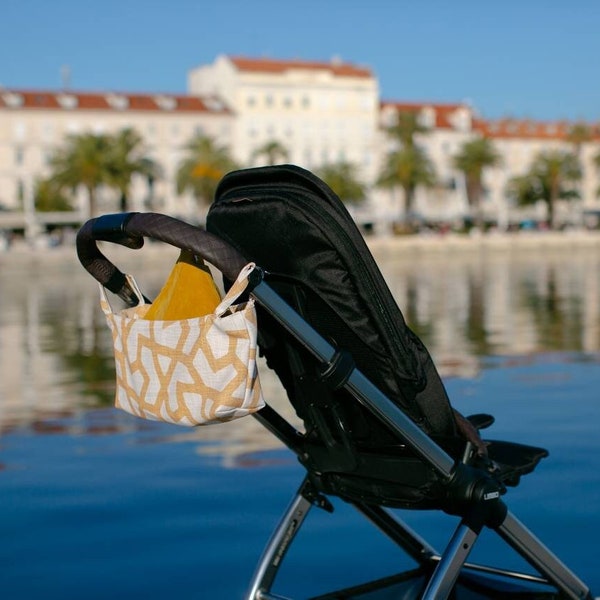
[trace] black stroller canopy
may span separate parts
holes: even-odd
[[[363,238],[343,204],[323,182],[309,172],[291,165],[237,171],[227,175],[220,184],[208,216],[207,228],[268,271],[267,279],[322,335],[351,356],[358,369],[443,447],[456,457],[464,451],[465,441],[457,427],[465,422],[452,408],[442,381],[426,348],[408,326]],[[307,386],[307,361],[293,373],[293,361],[289,360],[291,342],[276,324],[266,320],[260,327],[263,352],[285,385],[291,400],[311,433],[324,433],[323,446],[331,446],[331,437],[344,438],[343,427],[351,428],[353,438],[365,451],[354,447],[352,462],[360,462],[357,453],[363,457],[365,474],[376,467],[370,457],[375,448],[385,449],[395,468],[388,468],[388,477],[407,484],[406,497],[402,494],[391,504],[415,506],[419,495],[424,506],[433,503],[433,478],[428,477],[429,471],[423,466],[413,482],[406,474],[416,475],[415,469],[402,468],[405,477],[400,476],[392,457],[413,458],[410,448],[400,447],[403,442],[345,392],[333,392],[320,381]],[[495,468],[502,469],[504,483],[515,483],[520,474],[529,472],[546,453],[543,449],[497,442],[488,446]],[[329,406],[320,409],[314,405],[314,397],[333,396],[340,405],[336,417],[332,418]],[[335,465],[326,464],[331,452],[318,463],[319,472],[335,470]],[[475,421],[479,427],[492,421],[479,415]],[[316,443],[311,454],[320,453]]]
[[[267,167],[232,173],[224,178],[216,193],[217,200],[208,214],[207,228],[229,242],[248,258],[254,260],[271,274],[287,277],[303,289],[312,318],[321,325],[326,336],[351,352],[358,367],[428,432],[453,435],[454,423],[447,396],[426,349],[408,327],[361,235],[342,203],[318,178],[297,167],[287,165],[274,168]]]

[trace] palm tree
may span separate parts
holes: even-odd
[[[540,153],[533,162],[530,173],[537,185],[541,198],[546,202],[548,213],[548,220],[551,227],[555,229],[556,225],[555,205],[559,199],[572,199],[580,196],[573,185],[580,181],[582,174],[580,162],[575,154],[556,150]]]
[[[600,152],[596,153],[593,158],[594,166],[595,166],[597,171],[600,172]],[[596,196],[600,196],[600,186],[599,186],[596,191]]]
[[[579,158],[581,157],[581,149],[584,143],[591,141],[592,137],[592,130],[589,125],[583,122],[577,122],[570,127],[567,136],[568,141],[573,144],[576,156]]]
[[[401,110],[397,112],[395,124],[387,128],[386,132],[395,147],[387,156],[381,173],[377,183],[378,187],[393,189],[400,186],[403,190],[405,203],[404,210],[405,217],[412,214],[416,189],[420,184],[429,187],[435,185],[435,173],[433,165],[423,150],[416,145],[415,136],[429,132],[429,128],[423,125],[419,118],[419,112],[410,110]]]
[[[350,163],[341,161],[341,162],[324,165],[316,171],[316,175],[320,177],[344,203],[351,202],[360,202],[364,200],[366,195],[366,187],[355,175],[357,168]]]
[[[436,178],[433,164],[423,150],[416,146],[402,148],[388,154],[377,183],[378,187],[392,189],[398,186],[403,189],[405,201],[405,216],[412,213],[416,189],[420,184],[429,187],[435,186]]]
[[[110,171],[108,159],[112,145],[110,136],[101,134],[84,133],[80,134],[69,135],[66,140],[65,146],[59,149],[55,155],[51,158],[50,165],[53,174],[52,179],[57,185],[75,190],[81,185],[86,189],[88,197],[88,208],[89,216],[94,216],[96,212],[97,189],[102,185],[110,182]]]
[[[540,191],[538,183],[530,174],[526,174],[513,177],[508,181],[506,189],[507,194],[515,201],[518,206],[525,206],[533,204],[541,199]]]
[[[252,159],[255,160],[264,156],[266,165],[273,165],[288,161],[289,153],[286,147],[277,140],[273,139],[266,142],[254,150],[252,154]]]
[[[35,210],[42,212],[67,211],[73,210],[71,203],[58,183],[53,178],[38,179],[35,183],[34,196]]]
[[[574,185],[581,177],[581,170],[579,161],[575,154],[556,150],[539,153],[534,160],[528,172],[522,175],[513,178],[508,182],[507,191],[520,205],[529,205],[541,200],[546,203],[549,224],[552,228],[556,228],[555,209],[556,202],[560,199],[569,200],[580,196]]]
[[[151,159],[144,155],[143,139],[133,128],[125,128],[112,137],[111,149],[107,159],[109,170],[108,183],[120,192],[120,210],[125,213],[129,208],[128,203],[129,189],[132,177],[136,174],[146,177],[148,181],[156,179],[157,173],[157,165]]]
[[[475,224],[478,229],[482,232],[484,223],[483,214],[481,203],[483,192],[483,173],[486,168],[497,166],[500,162],[501,158],[499,154],[489,139],[484,137],[479,137],[464,143],[462,147],[454,157],[454,166],[464,174],[465,178],[467,197],[469,204],[473,208]]]
[[[415,145],[415,136],[428,133],[430,129],[424,125],[419,119],[419,115],[417,111],[412,111],[402,110],[397,113],[397,119],[395,124],[386,129],[387,134],[391,139],[396,140],[405,148],[413,148]]]
[[[584,169],[584,162],[582,159],[582,149],[585,144],[592,141],[594,132],[591,126],[582,121],[580,121],[573,124],[570,128],[567,135],[567,140],[573,145],[574,153],[577,158],[580,162],[581,176],[578,187],[579,196],[582,197],[583,190],[580,184],[585,178]]]
[[[237,168],[227,149],[219,145],[211,138],[200,134],[194,137],[186,146],[187,155],[180,164],[177,173],[177,192],[180,194],[189,189],[199,202],[208,204],[212,201],[217,185],[225,174]]]

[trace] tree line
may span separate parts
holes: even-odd
[[[34,195],[36,210],[72,210],[73,194],[82,186],[86,192],[90,214],[96,214],[98,190],[104,186],[118,192],[120,211],[129,211],[130,188],[134,174],[145,178],[150,188],[162,176],[160,166],[148,156],[142,137],[133,128],[125,128],[114,134],[71,134],[50,159],[50,175],[36,182]],[[505,193],[519,206],[543,202],[547,205],[549,227],[557,227],[555,206],[558,200],[579,198],[577,183],[582,179],[581,145],[592,138],[586,125],[576,124],[569,134],[572,150],[550,150],[539,152],[526,173],[510,179]],[[417,141],[431,131],[420,122],[418,112],[399,112],[397,122],[385,130],[391,143],[376,184],[380,188],[403,189],[405,218],[413,214],[416,189],[421,186],[432,187],[439,184],[433,162]],[[210,204],[219,181],[227,172],[240,168],[231,156],[228,149],[209,137],[199,133],[188,142],[176,174],[176,193],[190,192],[201,204]],[[501,166],[502,158],[488,137],[475,137],[463,144],[452,158],[452,166],[464,175],[467,197],[475,227],[484,228],[482,202],[485,192],[482,175],[487,168]],[[345,202],[359,202],[365,199],[368,187],[357,177],[358,168],[350,162],[341,161],[325,165],[314,172]],[[279,141],[271,140],[255,150],[252,159],[269,165],[288,161],[288,151]],[[600,152],[594,159],[596,167],[600,168]]]

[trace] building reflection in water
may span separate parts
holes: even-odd
[[[374,252],[391,289],[412,329],[425,341],[443,377],[476,377],[486,356],[526,356],[548,352],[572,352],[595,353],[600,349],[600,248],[541,249],[522,252],[508,250],[473,253],[414,253],[402,256],[391,246],[377,248]],[[12,264],[4,258],[0,265],[0,434],[23,428],[38,434],[98,435],[124,431],[143,432],[154,427],[150,423],[107,408],[112,405],[114,371],[110,335],[99,307],[97,286],[69,254],[60,259],[41,258],[39,263]],[[277,441],[252,418],[225,425],[190,429],[173,426],[157,428],[157,441],[198,441],[198,451],[234,465],[248,460],[249,453],[279,446]],[[149,295],[155,295],[173,263],[152,250],[144,262],[133,262],[129,271],[135,274]],[[263,367],[261,376],[267,399],[277,409],[293,419],[278,381]]]

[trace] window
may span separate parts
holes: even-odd
[[[422,126],[427,128],[431,128],[435,127],[436,121],[436,115],[435,110],[431,107],[424,107],[418,115],[417,120]]]
[[[25,193],[25,185],[22,179],[18,179],[17,184],[17,199],[21,207],[25,206],[24,205]]]
[[[42,139],[49,142],[53,140],[54,136],[54,127],[52,123],[50,122],[44,122],[42,126]]]
[[[71,94],[59,94],[56,98],[58,103],[63,109],[70,110],[77,108],[78,104],[78,97]]]
[[[2,98],[6,104],[10,108],[17,108],[21,107],[24,103],[24,99],[22,95],[17,93],[10,93],[2,94]]]
[[[77,121],[69,121],[67,124],[66,128],[68,133],[71,134],[78,134],[81,128],[80,123]]]
[[[24,122],[18,121],[20,122],[15,123],[14,128],[14,135],[17,140],[22,140],[26,137],[27,130],[26,126]]]
[[[106,96],[106,100],[110,107],[116,110],[126,110],[129,106],[129,100],[127,97],[113,94]]]
[[[16,146],[15,149],[14,155],[14,159],[15,165],[21,166],[24,162],[24,150],[22,146]]]
[[[177,106],[177,101],[175,97],[169,96],[165,96],[161,95],[154,98],[155,103],[163,110],[168,111],[174,110]]]
[[[366,110],[371,110],[376,104],[377,103],[373,102],[373,98],[371,94],[369,93],[364,93],[360,95],[359,105],[361,109]]]

